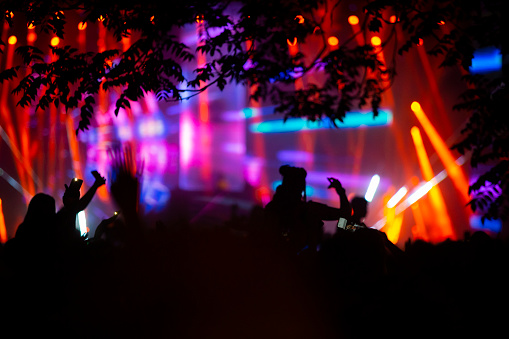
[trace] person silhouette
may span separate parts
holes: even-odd
[[[57,213],[56,217],[58,234],[59,240],[67,241],[79,239],[81,235],[79,231],[76,227],[76,215],[85,209],[91,201],[95,194],[98,188],[105,184],[106,180],[96,171],[92,171],[95,181],[88,191],[80,199],[80,192],[81,182],[77,186],[72,183],[69,186],[65,184],[65,191],[62,198],[63,206]],[[73,181],[80,181],[76,177]]]
[[[360,225],[366,227],[364,223],[364,218],[366,217],[367,213],[367,208],[368,204],[367,200],[363,197],[359,196],[355,196],[350,202],[351,207],[353,212],[351,218],[350,216],[350,221],[355,225]]]
[[[324,204],[311,201],[307,201],[306,190],[306,180],[307,173],[304,168],[300,168],[287,165],[280,166],[279,173],[283,176],[282,184],[278,186],[272,200],[264,208],[266,224],[276,239],[281,242],[293,252],[298,253],[305,249],[314,250],[321,241],[323,233],[323,220],[336,220],[342,217],[348,219],[351,215],[351,208],[344,189],[336,178],[326,178],[329,182],[329,188],[334,188],[340,197],[340,208],[335,208]]]
[[[33,242],[42,241],[45,239],[52,237],[55,230],[56,206],[54,198],[44,193],[38,193],[30,200],[24,220],[18,227],[15,234],[17,240]]]

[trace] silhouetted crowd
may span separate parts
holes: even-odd
[[[393,245],[383,233],[363,225],[367,204],[359,200],[349,202],[338,179],[326,178],[339,197],[340,209],[307,200],[305,196],[305,169],[283,166],[279,170],[284,179],[266,208],[256,205],[248,216],[233,215],[222,224],[193,226],[184,218],[147,226],[138,212],[139,177],[127,152],[117,152],[113,158],[110,192],[121,212],[100,223],[93,236],[83,237],[75,229],[76,214],[87,206],[97,189],[105,183],[105,179],[95,171],[96,181],[81,198],[79,191],[82,182],[70,183],[63,198],[64,207],[57,212],[55,198],[38,193],[29,204],[26,215],[15,236],[0,248],[0,318],[2,338],[16,337],[117,338],[297,338],[450,337],[505,337],[509,302],[508,245],[481,232],[476,232],[460,240],[433,244],[419,240],[407,243],[404,250]],[[323,220],[342,220],[350,227],[338,228],[334,235],[323,234]]]

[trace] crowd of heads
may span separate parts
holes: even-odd
[[[362,197],[347,201],[345,191],[338,179],[326,178],[339,195],[340,208],[309,201],[305,195],[306,170],[284,165],[280,169],[283,181],[266,207],[255,206],[249,215],[239,216],[237,211],[221,224],[190,225],[189,220],[180,219],[149,226],[137,211],[141,171],[135,170],[127,152],[117,154],[109,187],[121,213],[101,222],[94,235],[83,238],[75,228],[71,231],[69,219],[88,205],[96,189],[104,183],[104,178],[96,175],[96,182],[83,197],[71,191],[63,195],[65,212],[57,211],[54,197],[40,193],[30,200],[25,218],[13,238],[0,248],[0,289],[3,293],[0,317],[17,338],[35,333],[69,337],[279,338],[358,338],[384,335],[413,337],[439,335],[460,336],[501,330],[509,295],[506,286],[509,278],[507,264],[508,248],[506,243],[478,231],[462,240],[433,244],[421,241],[409,242],[401,249],[392,244],[382,232],[364,226],[352,231],[338,228],[334,235],[324,235],[322,221],[344,218],[351,224],[361,224],[367,212],[367,203]]]

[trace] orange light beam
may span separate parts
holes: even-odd
[[[441,120],[445,125],[447,133],[452,133],[453,131],[450,120],[441,95],[438,86],[435,74],[430,64],[429,57],[424,48],[417,48],[420,59],[433,96],[434,102],[436,105]]]
[[[54,195],[56,187],[56,177],[57,145],[56,132],[57,134],[57,109],[54,105],[50,105],[49,110],[49,125],[50,129],[48,139],[48,161],[47,163],[48,169],[47,186],[49,190],[51,195]],[[49,53],[51,56],[51,62],[57,62],[57,57],[50,49]]]
[[[468,193],[469,183],[463,171],[453,157],[451,152],[445,143],[429,120],[418,102],[414,101],[411,105],[412,110],[422,126],[444,166],[454,185],[459,192],[463,203],[466,205],[470,199]]]
[[[71,115],[67,113],[66,118],[66,129],[71,157],[72,161],[71,164],[73,169],[75,173],[75,176],[79,178],[83,178],[83,171],[82,173],[80,158],[78,140],[77,142],[75,131],[73,119]]]
[[[8,241],[7,233],[3,211],[2,203],[2,199],[0,197],[0,241],[3,245],[4,244]]]
[[[348,21],[351,26],[357,42],[359,46],[361,46],[365,45],[365,41],[364,37],[361,33],[361,29],[359,23],[359,18],[356,16],[349,16]]]
[[[26,173],[30,167],[30,164],[21,155],[19,151],[20,148],[18,144],[15,125],[12,116],[16,116],[7,105],[9,94],[9,87],[6,83],[2,88],[0,100],[0,115],[5,127],[5,132],[2,128],[2,137],[10,147],[17,160],[15,164],[20,182],[23,187],[26,187],[29,180]],[[6,58],[5,69],[11,68],[13,61],[15,47],[14,46],[15,40],[14,42],[11,36],[7,49]]]
[[[29,120],[30,111],[31,107],[26,107],[18,116],[20,117],[20,121],[19,126],[23,126],[20,129],[20,146],[22,155],[25,160],[30,165],[31,156],[30,158],[30,138],[29,129],[25,127],[28,126]],[[32,23],[28,25],[27,40],[27,45],[33,45],[37,38],[37,34],[33,31],[35,27]],[[35,195],[35,187],[33,178],[32,174],[32,180],[27,179],[27,188],[31,195]],[[30,167],[29,173],[33,171]]]
[[[455,235],[453,231],[452,224],[446,208],[444,199],[439,188],[435,185],[430,189],[429,194],[432,206],[436,212],[435,218],[436,224],[439,228],[436,233],[437,237],[442,238],[436,240],[444,240],[447,238],[455,239]],[[419,163],[424,180],[428,182],[434,178],[434,173],[423,143],[419,128],[418,129],[415,125],[411,130],[412,137],[416,150]]]
[[[201,153],[202,165],[200,173],[206,185],[207,189],[212,189],[214,184],[212,181],[212,161],[211,157],[212,145],[212,136],[211,127],[209,123],[210,119],[209,110],[209,105],[208,92],[204,90],[198,97],[199,133],[200,146],[199,149]],[[205,52],[200,52],[197,56],[197,67],[200,68],[205,67],[207,61]],[[203,33],[205,29],[204,20],[197,20],[196,25],[196,34],[200,37]],[[198,38],[198,46],[203,44]]]
[[[390,207],[389,201],[391,200],[391,196],[393,196],[394,190],[392,186],[387,193],[383,195],[384,217],[383,219],[384,223],[383,228],[380,230],[387,234],[386,235],[389,241],[396,245],[399,240],[401,232],[403,218],[403,214],[396,213],[394,206]],[[380,227],[376,228],[379,229]]]

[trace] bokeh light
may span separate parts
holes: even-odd
[[[374,46],[380,46],[382,42],[380,37],[376,36],[373,36],[371,39],[371,44]]]
[[[17,40],[17,37],[13,35],[9,37],[8,40],[8,44],[12,45],[16,44]]]
[[[348,17],[348,20],[349,24],[354,25],[360,24],[359,23],[359,18],[357,16],[353,15],[352,15]]]
[[[328,44],[331,46],[337,46],[339,43],[339,41],[337,37],[333,36],[332,36],[328,38]]]
[[[54,47],[55,47],[60,43],[60,39],[57,37],[53,37],[50,42],[50,45]]]

